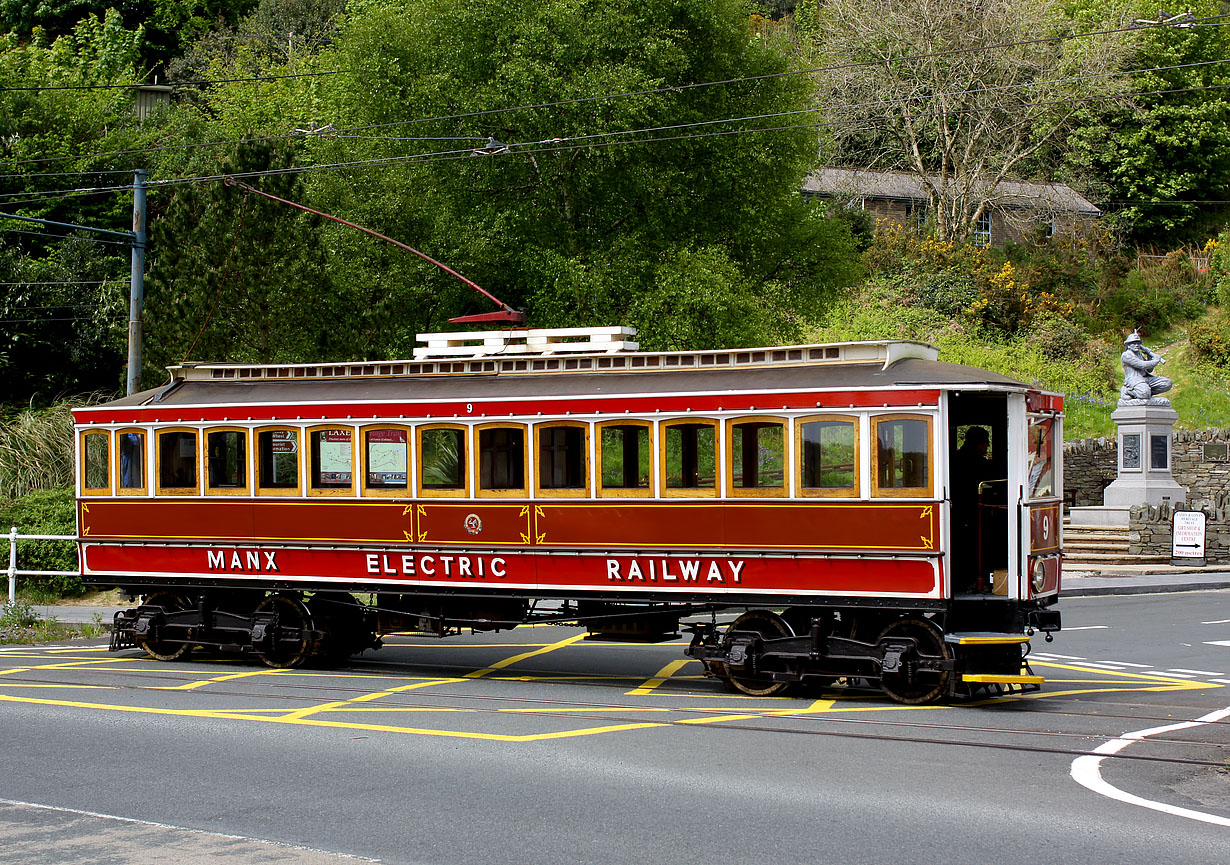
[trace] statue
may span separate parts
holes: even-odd
[[[1121,356],[1124,373],[1124,382],[1121,388],[1119,405],[1170,405],[1169,400],[1156,395],[1170,390],[1174,384],[1171,379],[1153,374],[1154,368],[1166,361],[1143,345],[1139,333],[1135,330],[1124,340],[1125,348]]]

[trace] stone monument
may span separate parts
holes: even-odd
[[[1111,415],[1117,426],[1118,452],[1117,479],[1105,489],[1103,506],[1072,508],[1070,514],[1072,523],[1084,525],[1128,525],[1130,507],[1141,504],[1159,505],[1165,502],[1174,505],[1186,502],[1186,490],[1174,481],[1171,471],[1171,433],[1178,416],[1168,399],[1158,395],[1170,390],[1173,384],[1170,379],[1154,374],[1154,369],[1166,361],[1144,346],[1138,332],[1134,331],[1124,342],[1125,348],[1121,355],[1124,377],[1117,408]]]

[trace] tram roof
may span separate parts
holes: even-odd
[[[466,362],[463,371],[422,375],[376,375],[355,377],[234,379],[177,376],[171,384],[132,395],[97,407],[143,406],[165,408],[186,406],[390,402],[453,400],[474,401],[515,399],[589,397],[728,392],[861,391],[919,388],[1009,391],[1020,392],[1032,389],[1030,385],[1010,377],[969,366],[939,361],[930,353],[886,362],[881,358],[850,362],[779,362],[760,365],[628,370],[570,369],[566,371],[517,373],[472,371]]]

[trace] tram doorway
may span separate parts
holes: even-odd
[[[951,551],[952,585],[954,594],[1007,594],[1009,559],[1008,455],[1009,449],[1007,396],[1000,394],[954,394],[950,397],[948,438],[949,446],[949,468],[948,487],[951,506]]]

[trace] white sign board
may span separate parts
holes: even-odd
[[[1206,515],[1203,511],[1175,511],[1173,515],[1172,530],[1172,559],[1205,559]]]

